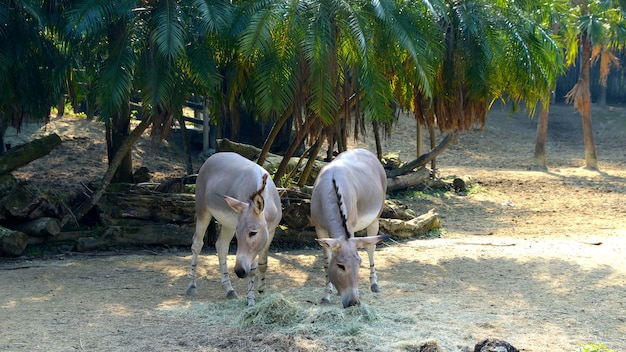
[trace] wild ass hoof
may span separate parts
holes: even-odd
[[[238,297],[237,293],[233,290],[228,290],[230,291],[227,291],[226,297],[229,299],[237,299]]]
[[[380,287],[377,283],[373,283],[372,285],[371,283],[371,291],[375,293],[379,293],[380,291]]]
[[[255,300],[253,299],[248,299],[248,307],[251,307],[255,305]]]
[[[195,295],[197,294],[197,290],[195,285],[190,285],[187,290],[186,293],[188,295]]]

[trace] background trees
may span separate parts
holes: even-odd
[[[307,156],[316,157],[325,141],[330,159],[334,150],[344,151],[348,136],[360,137],[370,125],[378,139],[380,127],[393,122],[398,110],[413,111],[417,122],[430,131],[432,149],[435,145],[435,127],[441,132],[454,132],[482,124],[494,99],[526,104],[531,114],[540,101],[547,103],[563,62],[559,44],[567,48],[568,63],[577,57],[579,42],[583,53],[598,53],[603,67],[612,62],[608,49],[621,49],[623,41],[615,40],[623,33],[621,8],[613,1],[575,1],[567,7],[564,0],[539,2],[423,0],[418,2],[399,0],[364,1],[308,0],[174,1],[8,1],[0,10],[0,62],[2,93],[0,100],[1,127],[28,113],[44,116],[65,90],[74,102],[79,95],[90,97],[88,105],[106,122],[110,164],[113,181],[132,181],[130,101],[141,101],[143,120],[141,130],[151,125],[155,141],[163,137],[174,121],[180,119],[183,103],[193,94],[206,97],[216,125],[236,138],[252,124],[271,125],[261,135],[265,138],[261,161],[277,139],[283,142],[285,158],[295,154],[299,147],[308,147]],[[570,94],[577,107],[585,105],[583,83]],[[595,153],[587,152],[588,166],[594,166]],[[287,168],[284,162],[275,173],[279,179]],[[556,42],[549,34],[568,39]]]

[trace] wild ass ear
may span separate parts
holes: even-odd
[[[264,198],[259,194],[258,194],[254,196],[252,200],[256,214],[259,215],[263,212],[264,208]]]
[[[229,196],[224,195],[220,195],[225,202],[226,202],[229,207],[238,213],[242,213],[248,206],[248,204],[244,202],[242,202],[236,199]]]
[[[375,245],[381,243],[385,240],[389,238],[390,238],[390,236],[385,234],[385,235],[372,236],[366,237],[354,237],[349,240],[354,242],[357,248],[367,247],[367,246],[371,245]]]
[[[319,237],[316,241],[325,248],[330,248],[328,249],[334,250],[338,248],[340,244],[339,243],[338,239],[329,238],[325,238],[319,239]]]
[[[268,174],[264,173],[262,177],[262,183],[261,188],[253,193],[250,197],[250,202],[251,200],[254,206],[254,209],[257,215],[261,215],[264,209],[264,199],[262,195],[267,183]]]

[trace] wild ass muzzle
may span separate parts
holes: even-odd
[[[192,247],[192,261],[188,276],[191,280],[187,293],[196,295],[196,268],[198,257],[202,250],[205,233],[212,216],[220,223],[221,229],[215,244],[218,257],[222,285],[226,291],[226,296],[232,299],[237,298],[237,293],[233,289],[227,267],[227,256],[231,239],[236,235],[237,247],[234,271],[239,278],[249,278],[247,296],[248,306],[254,305],[255,295],[255,286],[260,294],[265,290],[265,278],[267,267],[269,247],[282,216],[281,203],[276,187],[267,171],[258,165],[236,153],[228,152],[219,152],[208,158],[199,171],[196,183],[195,200],[196,223]]]
[[[326,290],[321,302],[329,304],[334,286],[340,294],[344,308],[359,304],[358,276],[361,259],[357,248],[366,247],[369,258],[371,291],[380,292],[374,262],[374,253],[376,245],[389,237],[385,235],[379,235],[379,217],[382,212],[385,198],[387,181],[385,172],[380,162],[375,155],[364,149],[355,149],[340,153],[334,160],[322,168],[314,184],[311,201],[311,220],[316,230],[318,242],[323,246],[326,276]],[[367,237],[354,237],[355,232],[366,228]]]

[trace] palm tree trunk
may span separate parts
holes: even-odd
[[[582,90],[579,96],[581,100],[580,104],[575,103],[582,117],[584,139],[585,151],[585,158],[586,168],[594,170],[598,170],[597,160],[593,138],[591,109],[590,78],[591,51],[592,49],[588,38],[586,35],[582,37],[582,45],[581,56],[582,62],[580,74],[579,84],[582,83]]]
[[[129,135],[130,127],[130,106],[127,108],[122,108],[118,113],[113,116],[107,145],[108,149],[108,154],[109,166],[112,162],[112,159],[118,154],[122,145]],[[112,179],[113,183],[133,183],[132,157],[129,149],[120,162]]]
[[[534,166],[546,170],[546,153],[547,133],[548,129],[549,109],[549,102],[544,102],[541,106],[541,110],[540,112],[537,126],[536,141],[534,157]]]

